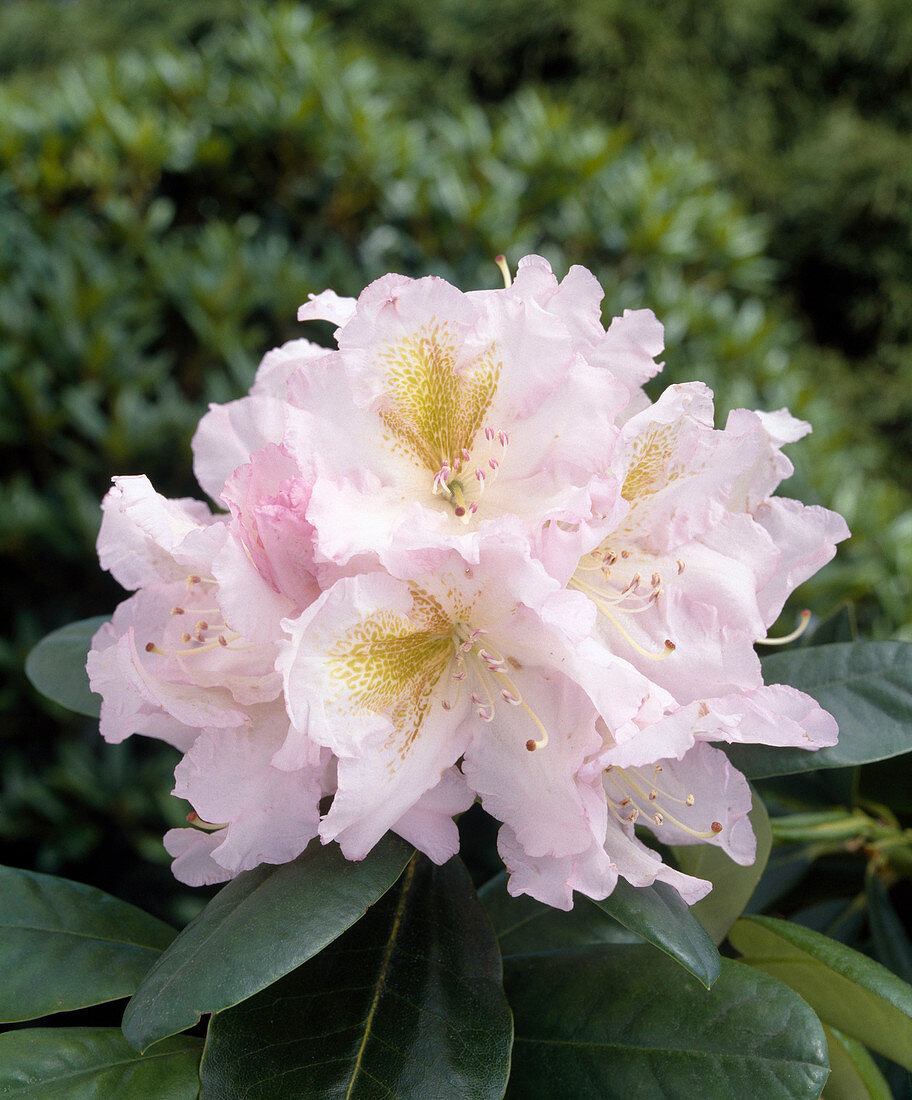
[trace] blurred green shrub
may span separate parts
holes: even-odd
[[[816,434],[796,449],[799,475],[788,491],[843,509],[856,531],[853,549],[804,596],[821,613],[851,595],[865,626],[884,633],[912,619],[909,578],[896,580],[902,555],[910,556],[909,519],[890,522],[910,502],[881,471],[883,451],[830,400],[841,376],[839,360],[805,350],[798,329],[774,303],[765,222],[747,214],[691,146],[634,142],[627,128],[584,121],[572,108],[522,90],[491,111],[455,98],[445,108],[407,107],[365,48],[344,46],[301,6],[256,4],[190,43],[100,54],[52,73],[20,69],[0,92],[0,425],[5,473],[0,484],[0,550],[6,582],[2,599],[14,632],[0,650],[0,663],[12,674],[3,737],[29,740],[31,768],[55,770],[62,749],[35,739],[34,705],[20,679],[23,653],[45,630],[112,607],[122,594],[101,575],[93,554],[99,502],[112,474],[144,472],[168,495],[193,494],[188,438],[207,402],[228,400],[246,389],[262,351],[299,333],[294,311],[308,293],[329,286],[349,295],[387,270],[442,274],[466,288],[498,284],[493,255],[543,252],[561,273],[574,261],[592,267],[606,287],[606,314],[649,305],[667,324],[667,382],[701,377],[716,388],[721,409],[740,404],[790,408],[814,422]],[[0,804],[0,834],[14,828],[22,757],[8,755],[6,780],[15,793]],[[81,733],[82,777],[105,789],[90,731]],[[82,788],[72,828],[93,829],[90,791]],[[65,871],[70,852],[46,849],[44,869]],[[33,815],[52,812],[33,800],[26,810]]]
[[[500,0],[441,0],[432,6],[416,0],[312,0],[349,33],[388,51],[394,63],[407,56],[410,64],[402,73],[416,94],[441,99],[470,93],[484,101],[497,101],[533,83],[545,84],[607,123],[626,122],[637,136],[661,134],[693,143],[716,163],[748,203],[767,214],[771,223],[770,254],[782,261],[782,278],[812,323],[816,340],[857,360],[858,382],[845,381],[847,401],[859,405],[865,418],[891,439],[896,455],[905,459],[912,449],[912,90],[912,6],[904,0],[660,0],[646,5],[635,0]],[[912,466],[905,462],[895,475],[912,489]]]

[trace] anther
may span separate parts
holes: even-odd
[[[149,653],[156,652],[161,652],[161,650],[157,647],[155,643],[150,641],[145,646],[145,651]]]
[[[655,801],[658,796],[658,792],[654,787],[649,793],[648,797],[650,801]]]
[[[441,701],[441,705],[444,710],[449,711],[451,710],[451,704],[445,699]]]
[[[664,822],[664,816],[660,813],[656,812],[653,816],[654,821],[657,826],[661,826]]]
[[[501,689],[501,695],[505,701],[512,705],[517,706],[521,705],[522,700],[514,694],[506,689]]]
[[[488,464],[492,471],[496,471],[498,469],[499,465],[498,461],[493,457],[488,460]]]
[[[467,566],[464,571],[464,575],[469,579],[472,579],[474,576],[472,569]]]
[[[217,639],[220,646],[223,647],[228,647],[228,642],[224,635],[220,634]]]
[[[471,454],[469,450],[464,447],[461,452],[462,459],[467,462],[471,459]]]
[[[484,431],[485,437],[488,441],[493,441],[496,433],[492,427],[486,426]]]
[[[509,436],[506,430],[501,429],[498,433],[498,437],[499,441],[503,447],[507,446],[509,442]]]
[[[191,642],[191,635],[187,632],[182,632],[181,639],[185,644]]]
[[[695,803],[695,799],[693,794],[688,794],[685,800],[685,804],[689,807],[692,807]]]
[[[185,614],[185,610],[180,607],[175,607],[171,609],[170,615],[181,615]]]
[[[483,485],[486,477],[484,470],[479,467],[475,469],[474,474],[475,478]]]
[[[199,632],[203,632],[209,629],[208,623],[204,620],[199,620],[196,624],[194,629]]]
[[[482,707],[478,707],[477,714],[480,719],[485,722],[491,722],[494,716],[493,709],[486,709]]]
[[[192,574],[187,576],[187,582],[188,586],[201,583],[201,577],[198,575]]]

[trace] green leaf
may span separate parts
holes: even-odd
[[[507,873],[503,872],[484,884],[478,895],[495,929],[503,956],[558,950],[601,943],[642,943],[642,938],[617,922],[587,897],[576,893],[572,910],[566,912],[553,908],[525,895],[511,897],[506,890]]]
[[[778,978],[797,992],[813,1007],[823,1021],[907,1068],[912,1070],[912,987],[875,961],[822,934],[789,922],[768,917],[753,916],[737,921],[730,933],[730,941],[750,965]]]
[[[283,1100],[300,1097],[397,1098],[401,1100],[426,1100],[431,1097],[501,1100],[509,1073],[512,1021],[502,986],[501,964],[494,933],[461,862],[456,857],[440,868],[417,855],[400,881],[356,926],[315,958],[257,996],[213,1019],[201,1069],[201,1100],[275,1100],[279,1080]]]
[[[720,973],[720,957],[716,947],[703,927],[677,892],[666,883],[659,882],[647,887],[635,887],[619,877],[616,887],[609,897],[595,903],[617,921],[669,955],[696,977],[709,989]]]
[[[35,1028],[10,1031],[0,1035],[0,1096],[25,1100],[185,1100],[196,1100],[199,1088],[198,1069],[203,1041],[187,1036],[165,1040],[143,1057],[129,1046],[118,1028]]]
[[[767,683],[786,683],[810,695],[835,717],[841,731],[838,745],[816,751],[740,744],[723,746],[734,766],[751,779],[829,767],[843,767],[892,757],[912,750],[912,642],[859,642],[830,644],[774,654],[762,659],[764,678]]]
[[[827,1075],[826,1043],[819,1021],[800,998],[776,981],[725,958],[718,979],[710,991],[689,980],[672,961],[648,945],[614,945],[548,955],[516,957],[505,961],[506,992],[515,1016],[515,1042],[508,1100],[552,1100],[554,1096],[626,1100],[725,1100],[754,1096],[790,1100],[816,1100]]]
[[[257,993],[322,950],[353,924],[400,876],[413,850],[396,836],[389,835],[361,862],[346,861],[337,845],[323,846],[316,840],[294,861],[277,866],[263,865],[239,875],[219,892],[203,911],[181,932],[143,980],[125,1011],[122,1031],[137,1050],[194,1025],[203,1013],[221,1011]]]
[[[892,1093],[886,1081],[864,1045],[837,1030],[824,1025],[824,1030],[827,1040],[831,1071],[822,1095],[822,1100],[893,1100]]]
[[[906,982],[912,982],[912,947],[904,927],[893,907],[886,889],[876,874],[870,874],[866,884],[866,896],[869,920],[874,947],[874,953],[885,966]]]
[[[746,867],[736,864],[721,848],[708,844],[673,847],[672,851],[679,867],[684,873],[711,881],[714,887],[709,895],[690,908],[716,944],[721,943],[736,919],[740,916],[751,897],[765,869],[771,851],[772,837],[769,819],[764,804],[755,790],[752,809],[749,816],[757,841],[756,862]]]
[[[156,918],[93,887],[52,876],[0,866],[0,966],[4,977],[0,985],[0,1021],[9,1022],[27,1020],[129,996],[177,933]]]
[[[25,661],[25,672],[34,687],[45,696],[62,706],[86,716],[97,718],[100,713],[101,698],[90,690],[85,666],[93,635],[111,616],[100,616],[71,623],[49,634],[30,651]]]

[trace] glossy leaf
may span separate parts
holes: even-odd
[[[193,1026],[203,1013],[218,1012],[250,997],[319,952],[352,925],[400,876],[413,850],[391,833],[361,862],[346,861],[336,845],[324,846],[315,840],[298,859],[278,866],[264,865],[238,875],[214,897],[201,913],[181,932],[144,979],[126,1009],[123,1021],[124,1035],[138,1049]]]
[[[639,943],[643,939],[612,918],[591,900],[580,894],[575,894],[573,909],[567,912],[553,908],[525,895],[511,897],[506,890],[507,873],[503,872],[484,885],[478,895],[494,927],[503,956],[558,950],[601,943]]]
[[[765,683],[785,683],[808,693],[836,718],[841,732],[837,746],[810,752],[799,748],[775,748],[759,745],[726,745],[725,750],[733,764],[750,779],[828,767],[842,767],[884,759],[912,750],[912,643],[885,641],[829,644],[773,654],[762,659]]]
[[[793,923],[768,917],[753,916],[737,921],[730,933],[730,941],[749,964],[779,979],[800,994],[815,1010],[823,1021],[907,1068],[912,1069],[912,987],[875,961],[824,935]]]
[[[613,893],[607,898],[595,903],[618,922],[668,954],[709,988],[720,973],[720,958],[717,948],[701,924],[675,890],[666,883],[658,882],[648,887],[633,887],[625,879],[619,879]]]
[[[195,1100],[199,1087],[198,1068],[203,1041],[189,1036],[167,1039],[143,1057],[129,1046],[118,1028],[33,1028],[6,1032],[0,1036],[0,1096],[14,1100],[173,1100]]]
[[[57,877],[0,866],[0,967],[4,976],[0,986],[0,1020],[7,1022],[27,1020],[129,996],[176,934],[172,928],[151,915],[96,888]]]
[[[355,927],[309,962],[257,996],[213,1019],[201,1069],[201,1100],[275,1100],[279,1080],[282,1099],[344,1097],[354,1100],[379,1097],[415,1100],[437,1097],[500,1100],[509,1074],[512,1022],[502,985],[501,963],[494,934],[463,865],[455,857],[440,869],[417,855],[400,881]]]
[[[691,907],[691,911],[698,919],[716,944],[721,943],[736,920],[742,913],[763,874],[771,851],[772,837],[769,819],[761,798],[754,792],[752,809],[749,816],[757,841],[757,854],[753,864],[745,867],[735,863],[722,849],[710,844],[701,844],[676,847],[672,849],[679,867],[684,873],[712,881],[713,889],[709,895]]]
[[[863,1044],[832,1028],[823,1026],[827,1040],[831,1071],[822,1095],[822,1100],[893,1100],[892,1092],[873,1059]]]
[[[62,706],[86,716],[98,718],[102,699],[91,691],[85,666],[93,635],[110,616],[99,616],[71,623],[49,634],[32,649],[26,658],[25,671],[33,686],[45,696]]]
[[[791,1100],[817,1100],[827,1074],[826,1044],[821,1025],[806,1004],[789,989],[749,968],[724,958],[719,979],[708,991],[684,974],[674,962],[648,945],[615,945],[547,955],[518,957],[505,961],[506,988],[515,1019],[514,1057],[507,1100],[550,1100],[554,1097],[597,1097],[601,1100],[727,1100],[751,1096]]]

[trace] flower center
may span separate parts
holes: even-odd
[[[449,324],[435,321],[387,346],[379,356],[385,368],[385,389],[378,413],[390,445],[432,476],[432,491],[445,494],[461,519],[478,510],[475,496],[481,492],[486,480],[497,474],[500,461],[492,444],[508,445],[507,432],[484,426],[485,445],[475,446],[496,393],[501,367],[492,344],[467,361],[460,361],[458,341]]]
[[[523,709],[540,736],[526,740],[525,747],[530,752],[546,746],[549,740],[546,728],[534,711],[523,698],[510,673],[511,669],[517,670],[520,666],[514,658],[504,657],[487,642],[482,645],[482,639],[487,632],[482,629],[473,629],[468,623],[455,623],[454,637],[456,670],[452,678],[458,684],[457,695],[462,683],[471,674],[474,688],[470,696],[478,717],[485,722],[492,721],[499,701]],[[441,704],[448,710],[453,706],[444,699]]]
[[[651,821],[656,826],[670,824],[696,839],[712,840],[724,829],[721,823],[713,821],[708,830],[696,829],[686,822],[687,812],[696,806],[696,797],[691,792],[681,799],[661,786],[659,778],[663,770],[661,764],[653,764],[651,777],[639,767],[620,768],[611,764],[606,768],[603,777],[603,785],[607,796],[609,809],[617,821],[624,826],[633,826],[643,816],[647,824]]]

